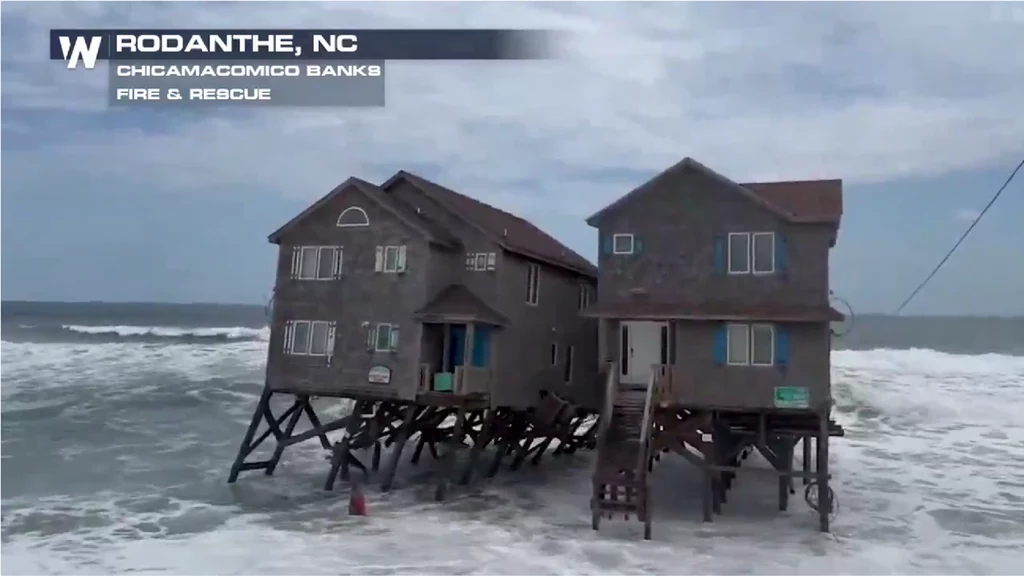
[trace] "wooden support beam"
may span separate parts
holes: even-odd
[[[324,485],[324,489],[328,491],[333,490],[334,484],[340,473],[343,480],[348,480],[348,468],[350,456],[350,445],[351,439],[363,423],[361,416],[363,409],[364,401],[357,401],[353,407],[350,418],[347,425],[345,435],[340,442],[336,443],[333,448],[330,471]]]
[[[273,394],[269,386],[265,386],[260,398],[255,409],[249,426],[244,436],[235,460],[233,463],[229,474],[228,483],[234,483],[242,470],[245,458],[253,450],[252,442],[260,422],[263,418],[263,413],[268,407],[270,399]]]
[[[812,453],[812,448],[813,436],[809,435],[802,436],[802,472],[804,473],[802,480],[803,485],[807,485],[809,483],[811,471]]]
[[[303,413],[302,406],[308,402],[308,396],[298,396],[292,407],[294,409],[292,414],[288,421],[282,436],[278,441],[277,445],[265,471],[266,476],[271,476],[274,472],[280,460],[287,445],[284,441],[290,438],[299,420]]]
[[[830,532],[830,516],[833,504],[831,500],[831,492],[829,488],[829,444],[828,410],[824,409],[820,416],[820,421],[819,435],[817,441],[817,479],[819,523],[820,531],[825,532]]]
[[[713,520],[714,480],[714,475],[718,473],[713,467],[715,466],[714,457],[714,447],[705,442],[702,451],[704,456],[703,469],[703,479],[702,502],[703,518],[705,522],[710,522]]]
[[[482,427],[475,439],[467,462],[458,483],[464,485],[469,484],[477,466],[481,455],[483,451],[493,438],[498,414],[498,409],[488,409],[483,419]]]
[[[465,407],[460,406],[458,410],[454,431],[448,442],[448,448],[444,456],[438,481],[437,487],[435,491],[435,500],[440,501],[444,500],[447,494],[448,483],[453,472],[456,454],[463,443],[463,429],[466,417],[466,412]]]
[[[520,437],[521,431],[524,427],[523,421],[524,417],[520,412],[515,412],[507,418],[500,432],[500,442],[496,449],[494,457],[487,473],[488,478],[494,477],[498,472],[502,458],[506,456],[515,445],[515,441]]]
[[[777,460],[780,466],[780,473],[777,480],[778,484],[778,506],[780,511],[787,511],[789,498],[792,491],[793,475],[793,456],[796,440],[782,439],[778,447]]]
[[[372,446],[371,467],[371,471],[375,473],[379,470],[381,454],[381,435],[383,426],[382,419],[386,418],[388,412],[382,407],[380,407],[369,423],[369,440]]]
[[[310,439],[318,436],[322,445],[326,449],[332,449],[329,440],[326,436],[326,433],[345,428],[348,424],[351,415],[348,415],[330,422],[326,425],[320,424],[318,419],[314,424],[314,428],[299,434],[296,434],[282,441],[287,447]]]
[[[390,453],[388,462],[384,477],[381,486],[382,491],[386,492],[391,489],[400,461],[401,454],[408,440],[413,428],[416,416],[420,409],[416,404],[409,404],[405,409],[403,420],[394,437],[395,438],[394,445]]]
[[[311,431],[319,438],[321,445],[325,450],[330,449],[330,442],[326,435],[327,429],[325,429],[312,406],[312,402],[308,400],[304,403],[304,410],[313,428]]]

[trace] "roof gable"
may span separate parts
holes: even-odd
[[[693,159],[686,157],[592,215],[585,221],[591,226],[595,226],[603,216],[633,201],[640,196],[653,189],[656,182],[688,169],[697,170],[722,184],[729,190],[740,195],[787,222],[838,222],[838,217],[841,212],[841,180],[800,181],[788,182],[739,184]],[[816,194],[824,197],[815,198]]]
[[[355,189],[414,230],[424,236],[427,240],[446,245],[450,243],[450,238],[439,231],[433,230],[414,214],[389,199],[380,188],[375,185],[355,177],[350,177],[329,192],[268,236],[269,243],[279,244],[283,235],[296,228],[347,190]]]
[[[419,189],[449,212],[491,239],[504,250],[595,278],[596,270],[593,264],[531,223],[519,217],[403,170],[397,173],[379,187],[386,192],[400,180],[404,180]]]

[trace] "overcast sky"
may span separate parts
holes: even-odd
[[[582,219],[686,155],[736,180],[843,178],[846,214],[832,261],[833,288],[860,312],[890,312],[946,251],[1024,155],[1024,6],[1014,3],[501,4],[127,3],[2,3],[2,243],[3,299],[264,302],[272,285],[273,251],[265,235],[351,174],[378,182],[404,168],[528,218],[592,260],[597,252],[596,234]],[[537,27],[566,31],[561,58],[543,62],[389,63],[387,107],[380,109],[197,111],[107,110],[104,71],[69,70],[48,58],[48,29],[59,27]],[[1021,175],[908,313],[1024,314],[1024,180]]]

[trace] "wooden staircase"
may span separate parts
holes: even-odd
[[[632,515],[644,523],[644,539],[651,539],[650,473],[654,376],[645,387],[620,385],[617,364],[611,362],[606,375],[606,392],[597,441],[597,457],[593,477],[593,495],[591,500],[592,528],[598,530],[601,517],[614,518],[621,514],[627,521]]]

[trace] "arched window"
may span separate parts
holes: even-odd
[[[337,227],[363,227],[369,225],[369,220],[367,214],[362,208],[356,206],[352,206],[345,209],[340,215],[337,221]]]

